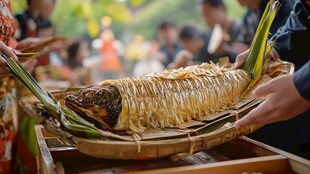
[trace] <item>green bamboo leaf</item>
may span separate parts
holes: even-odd
[[[57,104],[53,98],[39,86],[35,80],[24,68],[19,62],[5,56],[6,55],[0,54],[6,61],[8,65],[9,69],[15,77],[21,81],[42,103],[47,112],[57,120],[60,122],[63,127],[72,132],[85,134],[86,136],[91,138],[98,137],[102,137],[100,130],[90,123],[80,117],[72,111],[64,108]]]
[[[267,5],[263,14],[260,21],[256,31],[252,42],[250,46],[250,49],[248,58],[241,68],[251,73],[251,66],[252,68],[256,61],[256,59],[252,58],[251,60],[250,57],[249,59],[250,55],[254,54],[258,55],[258,48],[253,49],[257,42],[257,38],[259,34],[259,33],[263,33],[259,30],[261,30],[262,23],[264,22],[268,12],[269,12],[270,7],[272,2],[270,1]],[[257,52],[254,52],[255,51]]]
[[[275,44],[272,44],[268,45],[267,42],[268,38],[269,30],[278,10],[279,10],[280,4],[278,1],[271,0],[267,5],[263,15],[261,19],[250,47],[249,54],[247,59],[241,69],[243,69],[252,75],[252,80],[249,86],[250,87],[252,87],[260,78],[263,71],[263,66],[266,59],[268,57],[273,45]]]

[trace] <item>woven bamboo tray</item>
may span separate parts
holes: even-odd
[[[164,157],[173,155],[177,158],[181,158],[203,150],[207,150],[213,147],[235,139],[240,136],[250,133],[260,127],[256,126],[249,126],[238,130],[234,128],[234,122],[245,115],[259,104],[263,100],[257,100],[251,99],[242,101],[233,108],[224,112],[213,115],[201,122],[195,121],[173,128],[169,128],[160,130],[151,130],[138,134],[134,133],[125,135],[118,135],[110,132],[106,132],[106,139],[88,139],[72,135],[71,133],[58,129],[48,121],[41,118],[44,118],[38,114],[34,108],[33,101],[26,99],[20,102],[22,107],[28,115],[41,119],[41,123],[45,126],[46,129],[54,133],[63,137],[63,139],[75,146],[80,152],[94,157],[112,159],[151,159]],[[77,88],[64,91],[61,91],[52,93],[61,103],[63,98],[63,97],[79,89]],[[283,74],[289,74],[294,72],[294,65],[289,63],[285,63],[281,72]]]
[[[123,173],[156,173],[163,174],[161,173],[173,174],[178,173],[183,174],[192,173],[226,173],[240,173],[309,173],[310,169],[310,161],[282,151],[264,144],[257,142],[245,137],[241,137],[213,148],[207,151],[202,151],[178,160],[174,158],[164,158],[140,161],[134,160],[122,160],[100,159],[82,154],[74,147],[65,145],[61,140],[61,138],[50,133],[41,125],[36,125],[35,128],[37,140],[37,165],[38,173],[42,173],[51,174],[55,173],[59,174],[66,173],[104,173],[108,174]]]

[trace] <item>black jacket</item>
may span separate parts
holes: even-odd
[[[302,1],[298,1],[294,6],[294,8],[289,17],[285,25],[277,31],[277,33],[270,40],[276,40],[275,48],[279,54],[281,59],[286,61],[293,62],[295,65],[297,70],[307,63],[310,58],[310,52],[309,48],[310,38],[310,10],[308,5]]]
[[[301,68],[301,69],[297,71],[294,77],[294,81],[295,85],[301,96],[302,96],[309,101],[310,101],[310,61],[308,61],[308,63]]]
[[[303,67],[297,71],[294,77],[294,82],[297,89],[303,97],[310,101],[310,46],[309,19],[307,15],[310,11],[305,2],[302,0],[295,3],[294,9],[291,13],[285,26],[280,29],[275,36],[277,39],[277,43],[274,48],[279,52],[281,58],[292,62],[298,67],[296,68]],[[250,137],[268,144],[300,155],[299,145],[310,142],[310,109],[302,114],[292,119],[267,125],[249,135]],[[290,95],[289,90],[286,95]],[[283,96],[283,100],[285,100],[285,96]]]

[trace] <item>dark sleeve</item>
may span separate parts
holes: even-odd
[[[301,96],[302,96],[309,101],[310,101],[310,61],[308,61],[308,63],[303,66],[300,70],[298,70],[294,76],[294,81],[295,85]]]
[[[281,6],[280,8],[276,15],[276,16],[271,26],[269,31],[271,34],[275,34],[279,28],[285,25],[289,16],[291,11],[292,11],[296,0],[279,0],[280,4],[281,2]],[[262,0],[263,6],[264,6],[263,10],[261,7],[262,12],[261,15],[262,15],[264,10],[266,6],[269,1],[270,0]]]
[[[277,31],[277,33],[270,40],[277,40],[274,47],[279,54],[281,59],[287,61],[294,63],[296,67],[296,70],[303,66],[306,62],[307,63],[310,57],[309,45],[310,41],[310,32],[309,21],[308,17],[309,12],[305,6],[302,2],[297,2],[294,7],[294,9],[291,13],[285,25]]]

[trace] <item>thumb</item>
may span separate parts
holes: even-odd
[[[6,64],[5,60],[0,56],[0,67],[3,66],[7,65]]]
[[[244,52],[240,54],[236,57],[236,59],[234,67],[236,69],[241,67],[241,66],[244,62],[246,58],[249,53],[248,49],[247,51]]]
[[[273,92],[272,86],[270,82],[267,83],[259,86],[253,91],[253,96],[257,98],[259,98],[264,97]]]
[[[244,61],[244,57],[241,56],[237,56],[234,67],[235,69],[240,68]]]
[[[18,60],[18,59],[11,49],[8,47],[2,42],[0,42],[0,51],[5,55],[14,59],[14,60]]]

